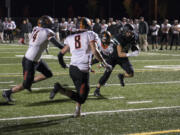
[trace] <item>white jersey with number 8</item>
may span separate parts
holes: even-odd
[[[72,53],[70,65],[77,66],[81,71],[88,72],[90,67],[89,67],[91,62],[92,56],[92,54],[90,46],[90,42],[97,42],[98,40],[98,35],[92,31],[87,31],[83,32],[75,34],[69,36],[65,39],[64,44],[69,46],[70,50],[71,55]]]

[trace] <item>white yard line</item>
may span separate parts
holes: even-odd
[[[159,110],[168,109],[175,109],[180,108],[180,106],[171,106],[169,107],[160,107],[146,108],[132,109],[116,110],[104,111],[90,112],[86,112],[82,113],[82,115],[86,115],[99,114],[104,114],[113,113],[128,112],[143,111]],[[32,116],[22,117],[6,118],[0,118],[0,121],[4,121],[17,120],[33,119],[45,118],[60,117],[69,116],[73,116],[73,114],[49,114],[51,115],[46,115]]]
[[[148,103],[152,103],[152,101],[130,101],[132,102],[127,102],[127,104],[137,104]]]
[[[137,83],[126,83],[126,85],[144,85],[159,84],[171,84],[180,83],[180,81],[168,81],[164,82],[151,82]],[[40,90],[47,89],[51,89],[54,87],[40,87],[38,88],[32,88],[32,90]],[[120,86],[120,84],[106,84],[105,87],[108,86]],[[75,86],[72,85],[68,86],[68,88],[75,88],[73,87]],[[95,87],[97,85],[90,85],[91,87]],[[16,85],[9,85],[13,87],[14,86]],[[2,90],[6,90],[8,89],[4,89]]]
[[[126,98],[122,96],[120,97],[115,97],[107,98],[111,100],[118,99],[122,99]]]
[[[6,82],[0,82],[0,84],[5,84],[14,83],[14,81],[10,81]]]
[[[6,52],[2,51],[4,52],[0,52],[1,54],[4,53],[11,53],[9,54],[16,53],[22,53],[20,54],[24,53],[22,51],[16,52]]]
[[[165,53],[167,54],[163,53],[146,53],[142,52],[139,54],[147,56],[148,55],[155,56],[159,55],[166,56],[180,56],[180,54],[169,54]]]

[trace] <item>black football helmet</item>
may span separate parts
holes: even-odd
[[[134,28],[131,24],[127,24],[123,27],[123,31],[126,32],[131,32],[135,29]]]
[[[123,28],[123,33],[122,31],[123,36],[129,37],[130,35],[131,37],[134,32],[134,27],[130,24],[126,24]]]
[[[80,29],[86,29],[90,30],[91,28],[91,22],[88,18],[84,17],[83,16],[80,20],[79,25],[80,23]]]
[[[111,33],[108,31],[104,31],[103,33],[102,31],[100,38],[101,36],[101,42],[104,44],[109,45],[109,44],[111,40]]]
[[[41,16],[38,20],[38,25],[39,25],[44,28],[48,28],[52,29],[52,28],[54,24],[54,19],[51,17],[47,15],[43,15],[45,16]]]

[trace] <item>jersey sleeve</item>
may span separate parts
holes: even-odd
[[[91,31],[89,31],[88,34],[89,42],[98,42],[98,36],[95,32]]]
[[[65,37],[64,44],[65,45],[69,45],[68,40],[68,36],[66,39]]]
[[[113,41],[116,46],[120,45],[120,43],[116,40],[118,39],[114,38]]]
[[[55,37],[55,33],[51,30],[50,29],[46,29],[47,33],[47,37],[49,41],[52,37]]]

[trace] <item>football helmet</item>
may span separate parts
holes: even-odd
[[[39,25],[44,28],[52,28],[54,24],[54,22],[53,18],[47,15],[43,15],[45,16],[41,16],[38,20],[38,25]]]
[[[80,22],[80,29],[86,29],[90,30],[91,28],[91,23],[90,19],[86,18],[87,17],[83,17],[81,18],[79,24]]]
[[[130,32],[131,32],[135,29],[134,28],[131,24],[127,24],[123,27],[123,31]]]
[[[123,28],[123,35],[127,37],[131,36],[134,30],[134,27],[130,24],[126,24]]]
[[[104,44],[109,45],[109,44],[111,40],[111,33],[108,31],[104,31],[103,33],[102,31],[100,38],[101,36],[101,42]]]

